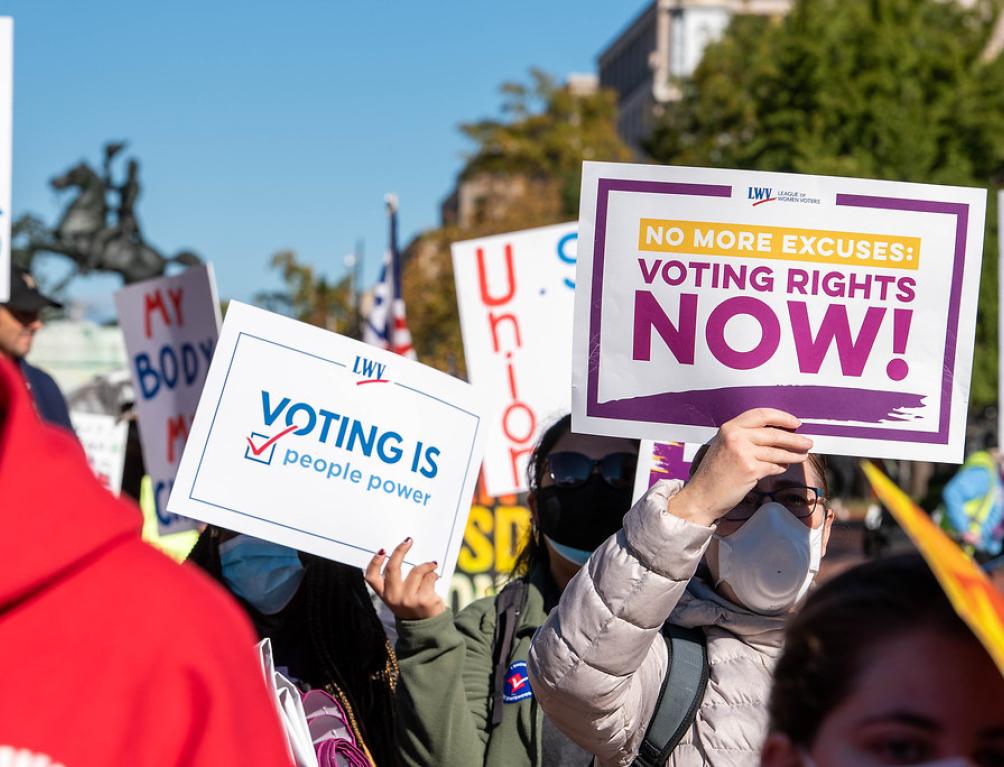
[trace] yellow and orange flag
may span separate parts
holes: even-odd
[[[863,461],[862,466],[867,478],[879,499],[893,515],[912,540],[929,565],[955,609],[985,647],[1004,675],[1004,597],[995,589],[982,569],[897,486],[880,470],[868,461]]]

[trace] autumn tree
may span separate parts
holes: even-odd
[[[259,293],[254,301],[265,308],[326,329],[358,338],[358,324],[349,275],[333,282],[325,276],[317,274],[313,267],[300,262],[292,250],[282,250],[272,256],[270,266],[278,271],[283,283],[283,289]]]
[[[553,78],[534,68],[527,83],[503,83],[501,117],[461,124],[460,131],[474,143],[458,179],[458,188],[483,187],[484,215],[477,215],[473,222],[453,222],[421,234],[408,248],[401,284],[418,358],[443,370],[465,375],[450,250],[451,242],[576,219],[583,160],[627,161],[632,157],[631,150],[618,138],[616,98],[614,92],[558,84]]]

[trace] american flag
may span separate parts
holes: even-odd
[[[410,332],[407,326],[404,300],[401,295],[401,270],[397,231],[397,198],[393,195],[388,195],[385,199],[389,217],[389,243],[379,281],[374,290],[373,305],[364,328],[364,341],[369,344],[383,348],[412,359],[416,359]]]

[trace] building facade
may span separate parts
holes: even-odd
[[[619,110],[618,130],[621,136],[635,151],[640,151],[642,142],[650,135],[655,119],[666,106],[681,95],[675,83],[693,73],[700,61],[706,46],[720,37],[735,14],[750,14],[781,17],[788,12],[792,0],[653,0],[598,57],[600,85],[618,92]]]

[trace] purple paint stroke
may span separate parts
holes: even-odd
[[[664,393],[603,402],[603,417],[619,418],[636,421],[673,423],[678,415],[684,415],[683,424],[716,427],[751,408],[771,407],[787,411],[802,419],[821,419],[862,423],[905,422],[914,419],[900,410],[923,407],[924,395],[886,391],[809,385],[805,386],[775,386],[739,387]],[[805,424],[806,430],[816,434],[823,424]]]
[[[690,462],[684,459],[685,443],[675,442],[654,442],[653,447],[653,464],[649,474],[648,487],[652,487],[659,480],[677,479],[686,481],[689,477]]]

